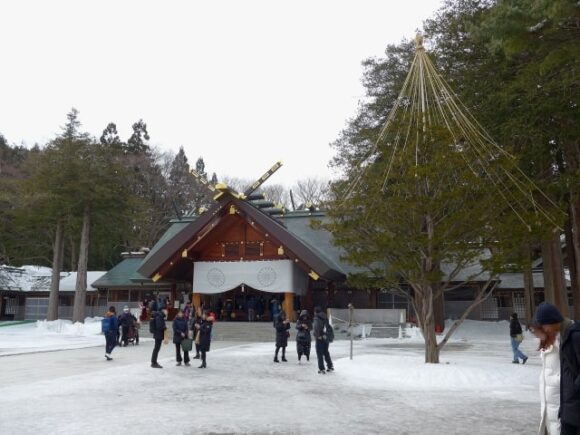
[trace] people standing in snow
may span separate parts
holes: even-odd
[[[198,368],[207,368],[206,357],[206,353],[210,351],[212,329],[214,318],[205,310],[202,315],[202,320],[200,324],[196,324],[195,327],[199,332],[199,335],[196,335],[196,343],[199,342],[199,349],[201,353],[201,357],[202,363]]]
[[[539,435],[559,435],[561,430],[560,423],[558,415],[560,406],[560,371],[559,346],[555,336],[549,339],[540,325],[533,325],[530,329],[535,336],[539,339],[539,348],[542,364],[539,380],[539,388],[541,404],[541,419],[539,431]]]
[[[117,343],[118,326],[118,319],[116,315],[116,310],[114,306],[110,306],[102,322],[102,330],[105,336],[106,342],[106,349],[105,357],[107,361],[112,360],[111,354],[114,348]]]
[[[511,343],[513,354],[513,358],[512,363],[519,364],[519,359],[522,359],[522,363],[525,364],[529,358],[519,350],[519,346],[523,340],[523,333],[520,322],[519,322],[517,313],[513,312],[511,316],[510,321],[510,333]]]
[[[181,344],[184,339],[188,338],[188,323],[184,316],[184,312],[181,310],[179,310],[174,320],[172,325],[173,331],[173,342],[176,348],[176,356],[177,366],[181,366],[182,362],[181,349]],[[190,366],[190,361],[189,352],[184,350],[183,363],[184,361],[185,366]]]
[[[200,343],[199,339],[197,335],[200,331],[200,327],[203,320],[202,317],[202,311],[201,307],[197,307],[196,312],[192,319],[190,328],[193,332],[193,336],[195,344],[196,354],[195,359],[200,359]]]
[[[128,346],[128,336],[130,328],[133,328],[135,323],[137,320],[135,316],[131,313],[128,306],[124,306],[123,312],[119,318],[119,322],[121,327],[122,334],[121,337],[121,341],[123,346]]]
[[[275,326],[276,332],[276,343],[274,360],[275,364],[280,362],[278,358],[279,350],[282,349],[282,354],[281,359],[284,363],[288,361],[285,357],[285,353],[288,342],[289,335],[290,323],[286,318],[285,312],[281,312],[280,316],[277,319],[278,321]]]
[[[542,302],[537,309],[534,323],[541,328],[546,337],[547,342],[559,347],[560,381],[560,398],[559,413],[562,435],[580,435],[580,323],[564,318],[555,306],[547,302]]]
[[[298,358],[298,362],[301,363],[301,357],[305,356],[309,362],[311,346],[311,334],[312,324],[309,318],[307,310],[302,310],[298,319],[296,325],[297,332],[296,339]]]
[[[164,338],[164,334],[166,329],[166,324],[165,320],[166,316],[164,310],[160,311],[154,312],[152,314],[152,318],[150,322],[150,331],[152,332],[155,343],[154,346],[151,359],[151,368],[163,368],[158,362],[158,355]]]
[[[329,345],[330,341],[327,332],[329,325],[328,320],[324,312],[322,312],[321,308],[317,306],[315,309],[315,314],[313,322],[313,332],[315,343],[318,362],[318,374],[323,374],[334,371],[333,364],[329,352]],[[325,361],[326,363],[326,371],[325,368]]]

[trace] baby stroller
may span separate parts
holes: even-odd
[[[137,322],[133,322],[133,323],[129,328],[127,334],[127,342],[134,345],[139,345],[139,330],[140,324]]]

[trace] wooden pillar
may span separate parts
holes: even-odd
[[[284,311],[286,315],[288,320],[292,321],[292,322],[296,320],[295,317],[296,317],[294,311],[294,293],[286,292],[285,295],[283,302],[283,311]]]
[[[201,294],[199,293],[193,293],[192,296],[192,304],[194,308],[195,309],[196,309],[201,306]],[[218,314],[217,312],[216,315]]]

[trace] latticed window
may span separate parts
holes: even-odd
[[[245,255],[255,257],[264,255],[263,254],[263,243],[261,242],[247,242],[245,246]]]
[[[491,297],[482,302],[481,307],[481,318],[484,319],[496,320],[499,319],[499,314],[498,299],[494,297]]]
[[[222,256],[225,257],[240,257],[240,246],[239,242],[224,242],[226,243],[222,243]]]
[[[520,318],[525,318],[526,311],[525,308],[525,304],[524,293],[522,292],[514,292],[513,295],[513,311],[517,313]]]

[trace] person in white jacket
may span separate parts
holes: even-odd
[[[539,381],[539,385],[541,404],[541,420],[539,430],[539,435],[560,435],[561,431],[560,421],[558,416],[560,405],[560,374],[559,339],[550,344],[547,336],[539,326],[531,328],[533,333],[540,341],[539,347],[542,364]]]

